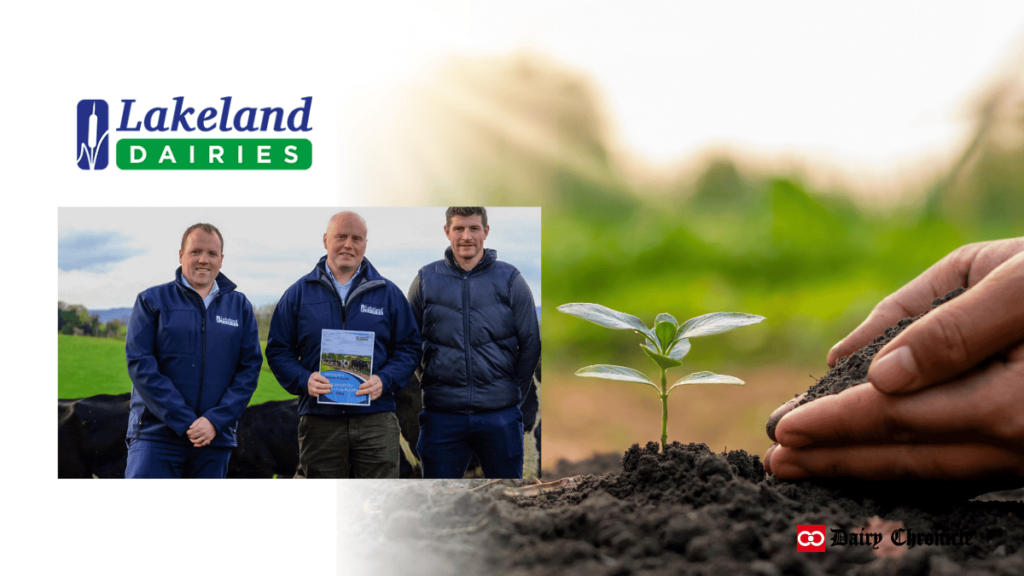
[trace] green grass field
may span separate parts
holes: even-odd
[[[131,381],[127,372],[123,339],[59,335],[58,340],[58,398],[78,398],[101,394],[120,394],[131,391]],[[260,374],[258,387],[250,401],[251,405],[273,400],[287,400],[294,397],[280,386],[264,360]],[[261,342],[261,348],[265,348],[265,342]]]

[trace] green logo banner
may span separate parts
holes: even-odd
[[[119,139],[116,146],[116,165],[123,170],[308,170],[312,163],[312,145],[308,139],[279,139],[273,138],[229,139]]]

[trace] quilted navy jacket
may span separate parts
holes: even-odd
[[[423,267],[410,288],[409,299],[423,336],[423,372],[421,381],[424,409],[432,411],[463,414],[487,412],[521,405],[527,395],[540,354],[540,337],[534,302],[527,283],[513,265],[497,260],[496,251],[487,248],[481,261],[470,271],[463,270],[455,261],[450,246],[443,259]]]

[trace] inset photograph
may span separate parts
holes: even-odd
[[[540,208],[478,207],[391,208],[61,208],[58,212],[58,478],[537,478],[540,470]]]

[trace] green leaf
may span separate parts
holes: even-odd
[[[640,346],[649,357],[653,360],[664,370],[680,366],[681,362],[678,360],[665,356],[654,350],[645,344],[641,344]]]
[[[671,315],[667,313],[661,313],[656,317],[655,324],[656,325],[662,322],[671,322],[674,326],[678,326],[678,321]]]
[[[638,371],[625,367],[610,365],[592,365],[578,370],[575,374],[584,377],[600,378],[612,380],[641,383],[650,385],[660,392],[660,388],[645,375]]]
[[[744,381],[732,376],[724,375],[720,375],[706,371],[691,374],[685,377],[673,384],[668,391],[670,392],[678,386],[694,384],[723,384],[744,385]]]
[[[676,339],[697,337],[722,333],[740,327],[762,322],[765,318],[757,315],[727,312],[716,312],[690,319],[680,326],[675,335]]]
[[[655,342],[655,337],[652,331],[637,317],[610,309],[602,305],[589,303],[569,303],[557,307],[558,311],[578,317],[608,328],[634,330],[640,332]]]
[[[681,339],[674,344],[668,355],[671,358],[675,360],[680,360],[687,355],[691,347],[690,343],[688,339]]]
[[[677,328],[676,324],[666,321],[661,321],[656,325],[655,330],[659,344],[659,349],[665,351],[670,350]]]

